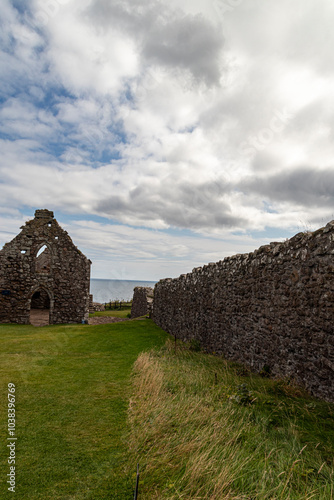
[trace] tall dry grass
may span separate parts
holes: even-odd
[[[322,442],[317,444],[319,428],[310,433],[308,443],[305,431],[298,419],[303,420],[310,412],[307,405],[324,405],[301,396],[293,396],[294,390],[281,384],[250,375],[239,377],[235,366],[219,358],[205,354],[192,352],[180,343],[175,353],[173,344],[169,342],[161,351],[141,354],[135,364],[133,378],[133,396],[130,403],[129,414],[130,427],[129,444],[133,464],[139,461],[141,472],[140,497],[147,499],[192,499],[233,500],[305,499],[333,500],[333,462],[330,458],[330,452]],[[246,380],[249,397],[245,404],[240,402],[238,386]],[[330,448],[334,448],[334,425],[329,432],[331,439]],[[333,411],[333,406],[325,405],[326,410]],[[305,412],[301,415],[299,410],[304,404]],[[277,386],[282,394],[277,398]]]

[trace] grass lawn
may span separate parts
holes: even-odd
[[[125,308],[121,310],[114,309],[96,312],[92,314],[88,315],[91,317],[98,317],[105,316],[125,318],[132,313],[131,312],[131,307],[127,308]]]
[[[0,498],[39,499],[133,499],[134,471],[129,468],[126,423],[133,365],[139,353],[164,344],[168,335],[150,321],[130,322],[93,326],[82,325],[68,326],[52,326],[37,328],[30,326],[0,325],[0,403],[1,467]],[[7,491],[6,476],[9,471],[7,441],[7,389],[9,382],[16,385],[16,494]]]

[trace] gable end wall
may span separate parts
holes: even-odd
[[[83,319],[88,320],[89,310],[90,262],[73,243],[67,232],[62,229],[53,217],[53,213],[46,210],[37,210],[34,219],[27,222],[20,233],[0,251],[0,323],[9,322],[13,323],[28,324],[30,315],[31,299],[35,291],[42,290],[47,292],[50,298],[50,324],[69,323],[80,323]],[[47,245],[50,253],[50,271],[43,273],[36,271],[36,257],[39,250],[43,245]]]

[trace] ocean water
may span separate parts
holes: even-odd
[[[139,286],[146,287],[150,287],[154,288],[156,282],[148,281],[135,281],[117,280],[95,279],[91,279],[90,284],[90,293],[93,294],[93,301],[96,302],[103,303],[116,300],[121,300],[128,301],[133,298],[133,291],[135,287]]]

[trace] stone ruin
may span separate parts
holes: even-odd
[[[153,310],[153,298],[154,292],[153,288],[147,287],[135,287],[134,292],[131,310],[131,319],[146,315],[147,315],[151,318]]]
[[[208,264],[178,278],[162,280],[155,285],[153,319],[164,330],[182,340],[197,340],[205,351],[222,354],[227,358],[240,362],[256,371],[268,370],[273,375],[282,378],[286,377],[304,387],[314,395],[334,403],[334,221],[314,232],[300,233],[285,242],[276,242],[263,246],[251,253],[228,257],[221,261]]]
[[[0,323],[34,324],[34,316],[44,317],[44,324],[80,323],[88,321],[89,313],[89,295],[91,262],[73,243],[67,232],[63,230],[54,218],[53,212],[44,209],[35,211],[35,218],[21,227],[22,231],[10,242],[5,244],[0,253]]]
[[[96,302],[93,301],[93,296],[94,295],[90,294],[89,299],[89,312],[90,314],[94,314],[96,312],[100,312],[105,311],[105,304]]]

